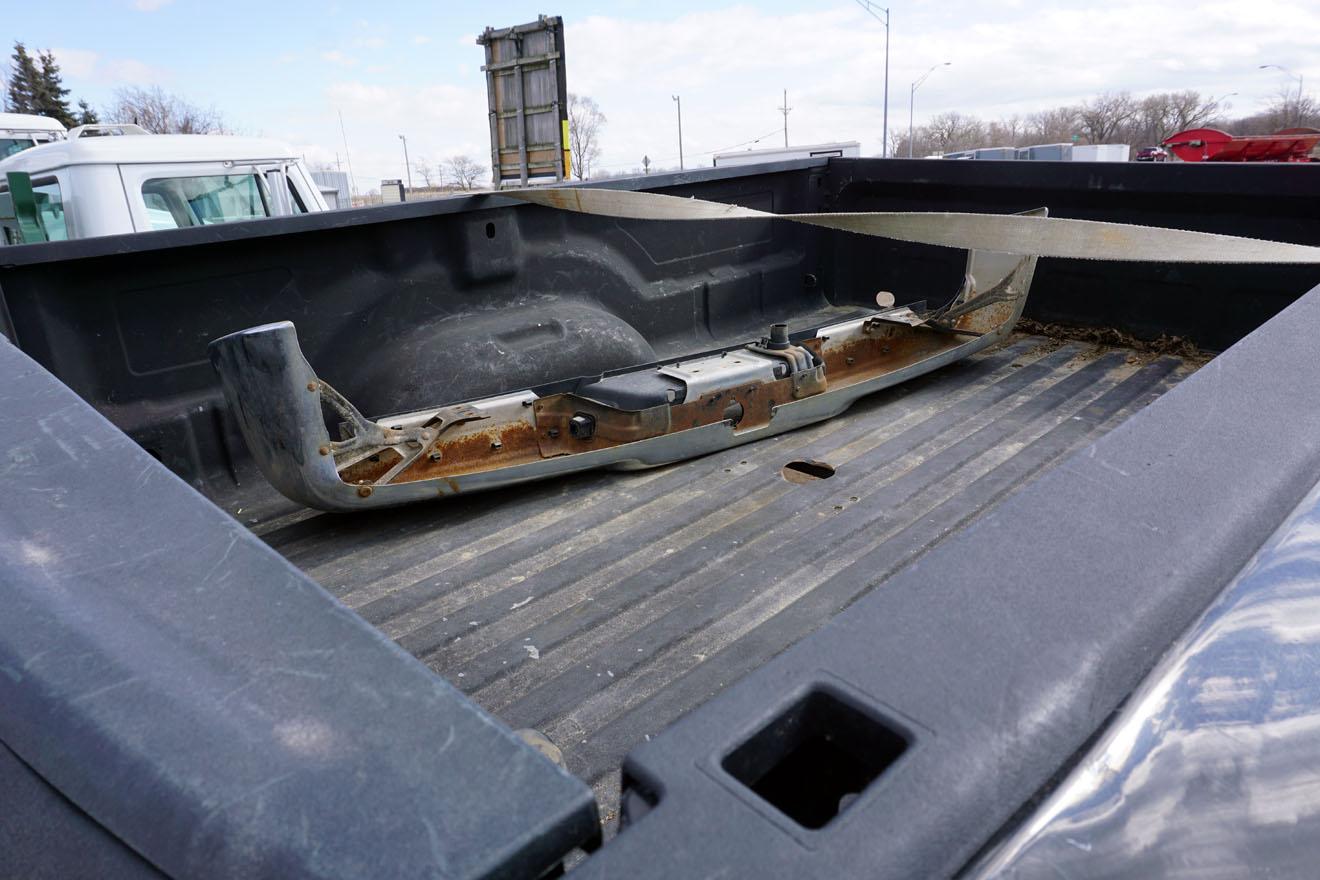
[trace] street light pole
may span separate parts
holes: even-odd
[[[889,70],[889,46],[890,40],[889,11],[886,7],[886,17],[885,21],[886,35],[885,64],[884,91],[882,135],[884,142],[882,149],[882,158],[887,157],[888,144],[887,133],[888,98]]]
[[[888,139],[887,128],[888,106],[890,26],[890,9],[878,6],[868,0],[856,0],[861,7],[884,25],[886,33],[885,50],[884,95],[883,99],[882,158],[887,157],[888,153]],[[879,12],[884,12],[884,17],[880,18]]]
[[[1300,125],[1301,119],[1301,108],[1304,95],[1303,84],[1304,86],[1303,75],[1295,73],[1282,65],[1272,64],[1259,65],[1259,69],[1266,69],[1271,68],[1276,69],[1297,80],[1298,84],[1298,95],[1296,109],[1296,123]]]
[[[683,154],[681,116],[681,97],[676,95],[671,95],[672,99],[676,102],[677,106],[678,134],[678,138],[680,165],[680,170],[684,170]]]
[[[945,63],[935,65],[919,78],[911,84],[910,92],[909,113],[909,129],[908,158],[913,158],[913,133],[914,105],[915,91],[934,71],[943,66],[950,66],[952,62],[943,62]]]
[[[412,190],[411,169],[407,149],[407,143],[406,138],[403,134],[399,134],[398,137],[402,141],[405,160],[405,167],[408,184],[408,188]]]

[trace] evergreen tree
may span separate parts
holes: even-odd
[[[71,91],[64,87],[59,64],[50,50],[42,51],[33,56],[21,42],[15,42],[3,95],[3,108],[7,111],[45,116],[58,121],[67,128],[82,124],[90,124],[98,121],[98,116],[85,100],[79,101],[77,110],[71,109],[68,97]]]
[[[9,112],[22,113],[36,113],[35,102],[41,76],[33,59],[22,42],[15,42],[10,73],[4,104]]]
[[[63,87],[59,66],[51,52],[47,50],[39,55],[41,66],[38,74],[36,108],[33,112],[57,120],[67,128],[72,127],[77,123],[67,100],[70,90]]]

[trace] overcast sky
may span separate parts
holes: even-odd
[[[607,116],[601,164],[619,172],[639,166],[645,154],[661,167],[678,164],[674,93],[682,97],[686,165],[709,165],[712,152],[728,147],[782,145],[781,90],[788,88],[789,138],[794,144],[858,139],[866,156],[881,151],[884,28],[853,1],[723,3],[719,0],[526,3],[381,2],[362,3],[135,0],[10,2],[0,21],[0,32],[33,48],[53,48],[74,96],[104,106],[117,86],[157,84],[198,104],[213,105],[242,132],[291,142],[313,163],[346,159],[337,113],[341,111],[356,182],[363,191],[404,173],[401,133],[414,162],[465,153],[488,165],[490,156],[482,50],[473,40],[483,28],[531,21],[541,12],[564,16],[569,89],[595,98]],[[1105,90],[1128,90],[1135,94],[1185,89],[1228,98],[1234,115],[1254,113],[1293,80],[1260,64],[1281,64],[1320,87],[1320,0],[1184,3],[1144,0],[997,2],[892,0],[889,130],[908,125],[910,83],[933,65],[950,60],[916,92],[915,121],[952,109],[994,118],[1075,102]]]

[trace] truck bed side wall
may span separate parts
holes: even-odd
[[[1280,164],[1231,167],[1177,163],[904,161],[865,159],[831,161],[827,187],[828,211],[930,211],[1010,213],[1047,205],[1052,216],[1184,229],[1311,244],[1320,243],[1320,216],[1314,208],[1320,192],[1320,176],[1303,167]],[[1285,266],[1233,267],[1043,259],[1038,266],[1025,316],[1041,321],[1114,328],[1145,340],[1176,334],[1212,351],[1222,351],[1291,303],[1318,281],[1314,268]],[[962,256],[942,248],[869,240],[858,236],[836,236],[827,259],[829,287],[865,303],[879,290],[893,291],[900,302],[921,297],[926,289],[945,289],[961,280]]]
[[[27,352],[178,473],[202,488],[227,479],[226,470],[247,453],[225,410],[205,346],[223,334],[270,321],[292,320],[314,369],[367,412],[378,415],[642,364],[762,334],[771,322],[829,309],[824,292],[805,275],[819,263],[814,236],[792,225],[760,221],[681,226],[569,215],[480,196],[414,204],[8,250],[0,275],[9,334]],[[776,213],[818,208],[824,162],[811,169],[736,174],[668,190],[749,204]]]
[[[901,304],[951,294],[961,283],[962,252],[767,222],[672,224],[566,215],[485,195],[204,228],[9,248],[0,269],[0,330],[174,470],[204,490],[226,485],[247,453],[222,403],[205,351],[208,341],[233,330],[281,319],[293,320],[314,369],[370,413],[378,415],[676,357],[749,338],[777,319],[804,322],[850,306],[873,306],[876,291],[893,291]],[[1320,217],[1312,210],[1320,179],[1301,167],[832,159],[662,175],[607,183],[739,203],[776,212],[890,210],[1008,212],[1045,205],[1057,216],[1179,227],[1311,243],[1320,241]],[[1210,349],[1222,349],[1273,315],[1315,282],[1311,269],[1292,267],[1233,268],[1041,260],[1026,315],[1043,321],[1112,327],[1145,338],[1178,334]]]

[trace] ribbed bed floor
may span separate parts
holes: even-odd
[[[594,474],[404,509],[348,516],[313,513],[274,500],[241,514],[268,543],[377,627],[514,728],[536,727],[563,749],[570,770],[596,786],[605,819],[612,818],[620,763],[628,750],[822,625],[828,619],[1059,460],[1168,390],[1195,368],[1182,360],[1020,336],[1006,346],[866,399],[842,417],[815,427],[686,463],[646,472]],[[825,462],[836,470],[830,478],[790,482],[781,470],[795,459]]]

